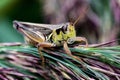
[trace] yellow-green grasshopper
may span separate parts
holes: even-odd
[[[88,45],[87,40],[83,37],[76,37],[76,32],[74,27],[75,26],[70,23],[65,23],[53,25],[51,24],[42,24],[30,23],[26,22],[14,21],[14,24],[13,22],[15,29],[16,29],[24,35],[26,40],[28,43],[29,44],[36,46],[38,49],[38,50],[42,57],[41,57],[43,62],[44,62],[44,58],[41,53],[40,50],[42,48],[46,47],[50,47],[63,46],[65,51],[66,51],[67,54],[75,58],[78,58],[74,56],[71,53],[71,52],[68,47],[67,44],[71,44],[75,42],[75,41],[79,41],[79,42],[83,41],[86,42],[86,46]]]
[[[41,24],[26,22],[16,21],[16,19],[13,23],[14,28],[20,32],[25,36],[25,39],[28,43],[29,44],[34,46],[37,47],[39,52],[41,56],[42,62],[44,65],[44,58],[41,52],[41,48],[50,47],[63,46],[65,51],[68,55],[77,59],[80,60],[78,57],[72,55],[70,50],[69,49],[67,44],[72,44],[77,41],[78,42],[84,41],[86,44],[85,46],[87,47],[88,46],[88,42],[87,42],[86,38],[82,37],[76,37],[76,32],[75,27],[74,27],[76,23],[83,15],[80,15],[79,17],[73,24],[69,22],[60,24]]]

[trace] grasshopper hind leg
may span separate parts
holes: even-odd
[[[42,47],[38,46],[37,49],[38,47],[38,52],[40,55],[40,56],[42,63],[41,65],[44,66],[45,65],[44,62],[45,64],[45,59],[43,55],[41,49],[42,51]]]
[[[41,64],[44,68],[45,64],[45,59],[43,54],[41,50],[46,47],[46,48],[49,47],[47,48],[51,47],[55,47],[55,44],[50,43],[46,42],[42,42],[37,45],[38,51],[40,55],[41,61],[42,59],[42,64]]]

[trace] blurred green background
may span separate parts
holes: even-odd
[[[120,0],[0,0],[0,42],[24,42],[23,36],[14,29],[13,28],[13,21],[16,20],[28,22],[41,23],[46,23],[55,24],[59,23],[68,22],[72,17],[74,22],[81,13],[82,15],[82,11],[86,6],[89,7],[89,10],[85,12],[87,13],[77,24],[75,28],[76,28],[77,34],[79,36],[83,36],[87,38],[90,44],[91,43],[97,43],[109,41],[119,38],[119,36],[120,28],[119,30],[120,24]]]
[[[21,34],[16,31],[13,27],[13,21],[16,20],[25,21],[32,22],[36,22],[40,23],[43,22],[42,4],[40,0],[0,0],[0,42],[24,42],[23,37]]]

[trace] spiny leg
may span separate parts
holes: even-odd
[[[66,43],[65,41],[63,46],[66,53],[70,56],[80,61],[82,61],[79,57],[72,55],[72,54],[68,47],[67,42]]]
[[[50,47],[55,47],[55,44],[50,43],[46,42],[41,42],[43,43],[40,43],[37,45],[38,51],[40,55],[40,57],[42,61],[42,66],[46,65],[43,63],[45,63],[45,59],[41,51],[43,49],[41,48],[47,47],[45,48]]]

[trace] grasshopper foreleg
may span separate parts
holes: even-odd
[[[69,38],[75,42],[85,42],[86,45],[83,47],[88,47],[88,42],[86,38],[84,37],[77,37],[73,38]],[[81,46],[80,44],[79,46]]]
[[[72,55],[72,54],[68,47],[67,42],[66,43],[65,41],[63,46],[66,53],[70,56],[80,61],[82,61],[79,57]]]

